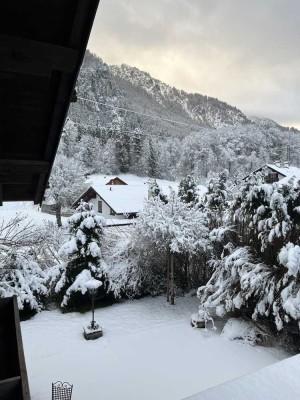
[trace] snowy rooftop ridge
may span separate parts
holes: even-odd
[[[299,378],[300,372],[300,354],[274,364],[248,375],[229,381],[189,397],[184,400],[230,400],[234,399],[243,400],[281,400],[285,399],[292,400],[298,400],[300,391],[300,382]]]
[[[108,175],[99,174],[95,175],[91,175],[87,181],[90,186],[117,214],[124,214],[137,213],[143,209],[144,203],[148,198],[148,185],[149,177],[141,177],[131,174]],[[179,182],[171,181],[160,179],[156,179],[157,183],[164,194],[169,196],[171,189],[176,191],[178,191]],[[126,185],[107,185],[108,181],[117,177],[126,183]],[[203,186],[199,184],[198,189],[199,195],[203,195],[207,189]]]
[[[111,179],[118,178],[125,182],[127,185],[134,186],[139,186],[144,185],[148,188],[148,181],[152,178],[146,177],[141,177],[133,174],[129,174],[124,174],[110,175],[102,174],[98,174],[90,175],[86,183],[92,186],[93,185],[102,186],[106,185]],[[179,182],[160,179],[155,179],[160,187],[165,186],[171,186],[175,191],[178,188]],[[117,186],[116,184],[112,186]]]

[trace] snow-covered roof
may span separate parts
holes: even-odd
[[[107,174],[96,174],[90,176],[87,181],[87,184],[94,185],[106,185],[111,179],[118,178],[123,181],[128,185],[136,186],[137,185],[145,185],[147,188],[148,186],[147,184],[150,178],[148,177],[142,177],[131,174],[105,175]],[[177,191],[179,183],[178,182],[160,179],[155,179],[160,187],[164,186],[168,187],[170,186]]]
[[[285,176],[286,177],[290,177],[295,176],[300,178],[300,168],[294,166],[282,167],[278,167],[277,165],[271,164],[267,164],[266,166],[279,173],[280,174]]]
[[[146,185],[91,185],[92,189],[118,214],[136,213],[140,211],[143,207],[143,203],[148,197],[148,186]]]
[[[300,391],[300,382],[299,378],[300,370],[300,356],[298,355],[267,367],[248,375],[233,380],[196,394],[185,399],[186,400],[230,400],[234,399],[245,400],[280,400],[284,399],[293,400],[298,400]]]

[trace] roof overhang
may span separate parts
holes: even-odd
[[[42,201],[52,167],[75,84],[84,55],[98,5],[99,0],[53,0],[49,1],[33,0],[1,0],[0,5],[0,166],[0,205],[4,201],[33,201],[37,204]]]

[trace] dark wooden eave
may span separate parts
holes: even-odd
[[[72,94],[86,48],[99,0],[0,0],[0,205],[4,201],[33,201],[37,204],[42,201],[57,149]]]

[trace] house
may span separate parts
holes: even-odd
[[[102,216],[107,219],[129,219],[136,218],[138,213],[143,207],[143,203],[148,197],[148,185],[128,185],[124,184],[91,185],[88,190],[83,193],[73,204],[74,209],[78,205],[81,199],[87,202],[91,202],[94,206],[94,210],[98,212]]]
[[[266,177],[266,181],[267,183],[271,183],[275,182],[282,181],[284,178],[289,179],[294,176],[300,179],[300,168],[292,166],[280,166],[280,167],[274,164],[265,164],[265,165],[259,168],[252,173],[255,173],[263,170],[267,173]],[[242,179],[245,179],[250,176],[248,174],[247,176]]]
[[[105,185],[127,185],[127,183],[122,180],[118,177],[114,177],[116,178],[111,178],[107,184]]]

